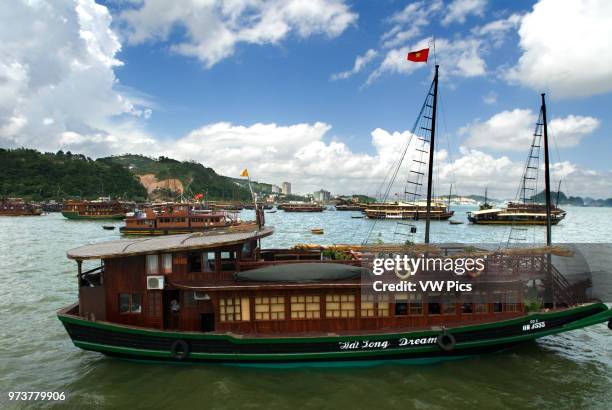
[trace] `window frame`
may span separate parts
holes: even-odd
[[[159,275],[160,273],[160,266],[159,255],[157,254],[146,254],[145,257],[145,271],[146,275]],[[152,266],[150,262],[151,261],[155,260],[155,271],[152,271]]]

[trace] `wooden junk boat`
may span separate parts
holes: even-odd
[[[323,212],[326,207],[313,203],[285,203],[277,205],[277,208],[286,212]]]
[[[509,202],[506,208],[491,208],[468,212],[468,220],[474,224],[531,225],[545,225],[547,222],[546,204],[533,204],[517,202]],[[558,208],[554,205],[551,205],[551,224],[555,225],[565,218],[566,212]]]
[[[20,198],[7,198],[3,199],[0,199],[0,216],[40,216],[42,213],[42,209],[37,205],[33,203],[27,202]]]
[[[234,228],[248,228],[249,223],[240,221],[235,213],[231,213],[226,211],[213,211],[196,209],[192,204],[168,204],[163,206],[154,208],[149,206],[142,211],[138,211],[128,215],[125,219],[125,226],[120,228],[120,232],[125,235],[162,235],[188,233],[199,232],[213,229],[233,227]]]
[[[112,201],[108,198],[99,198],[101,199],[91,201],[85,200],[66,200],[63,204],[62,214],[65,218],[81,220],[121,220],[125,218],[125,214],[127,210],[125,204],[118,201]]]
[[[366,217],[374,219],[391,219],[414,220],[425,219],[427,212],[427,202],[423,201],[417,201],[415,202],[396,202],[374,203],[368,205],[364,210]],[[442,202],[432,202],[430,209],[430,219],[435,220],[448,220],[454,215],[454,211],[450,211],[448,205]]]
[[[357,204],[341,204],[335,205],[335,210],[338,211],[362,211],[366,208],[366,204],[359,204],[355,203]]]
[[[468,293],[448,294],[452,299],[441,302],[433,292],[395,293],[388,295],[369,295],[363,292],[364,268],[372,256],[386,250],[347,246],[343,248],[297,247],[290,249],[262,249],[262,239],[273,234],[273,228],[264,226],[260,209],[257,226],[250,231],[221,233],[217,231],[149,238],[134,238],[93,244],[70,250],[67,256],[77,262],[78,302],[60,309],[58,316],[76,347],[118,357],[159,361],[267,364],[374,361],[407,359],[434,360],[500,350],[531,340],[612,320],[612,311],[603,303],[577,304],[570,291],[572,286],[548,263],[545,255],[531,254],[524,264],[508,263],[509,254],[500,252],[487,257],[485,269],[465,278],[481,284],[480,296]],[[523,283],[518,280],[514,269],[533,272],[543,282],[554,283],[553,302],[549,309],[528,312],[523,295]],[[446,254],[467,251],[440,244],[437,251]],[[442,273],[433,271],[422,273],[437,277]]]
[[[545,129],[544,125],[546,120],[542,115],[546,114],[542,111],[537,122],[525,167],[517,195],[519,201],[510,203],[504,208],[492,207],[487,201],[487,191],[485,191],[485,200],[478,211],[467,212],[468,220],[473,224],[531,225],[544,225],[548,223],[556,225],[565,218],[566,212],[550,201],[538,204],[536,192],[539,168],[540,148],[544,150],[545,169],[549,169],[548,138],[543,138]],[[549,178],[548,173],[545,178]]]

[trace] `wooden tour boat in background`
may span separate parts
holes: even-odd
[[[339,205],[335,205],[335,209],[338,211],[363,211],[367,206],[367,204],[337,204]]]
[[[63,204],[62,214],[65,218],[83,220],[91,219],[102,220],[121,220],[125,218],[125,215],[128,210],[125,204],[118,201],[111,201],[110,198],[102,198],[93,201],[81,200],[66,200]]]
[[[468,220],[474,224],[532,225],[545,225],[547,222],[546,204],[536,204],[509,202],[506,208],[492,208],[468,212]],[[565,218],[566,212],[552,205],[551,208],[551,224],[555,225]]]
[[[286,212],[323,212],[326,207],[313,203],[285,203],[277,205],[277,208]]]
[[[29,202],[24,201],[22,198],[7,198],[3,199],[0,199],[0,216],[39,216],[42,214],[42,210],[39,205]]]
[[[128,215],[125,219],[125,226],[120,228],[120,232],[125,235],[160,235],[175,234],[199,232],[217,228],[237,227],[249,223],[240,221],[236,213],[224,211],[211,211],[198,209],[192,204],[182,204],[164,204],[163,206],[151,207],[146,207],[143,211],[138,211]]]
[[[258,223],[249,230],[238,232],[206,232],[150,238],[127,239],[87,245],[69,251],[67,256],[77,262],[79,302],[63,308],[57,314],[76,347],[118,357],[162,361],[241,363],[268,363],[422,359],[440,359],[501,350],[523,342],[607,321],[611,327],[612,310],[602,303],[579,304],[574,292],[585,287],[571,284],[550,264],[550,253],[526,252],[526,258],[515,264],[516,253],[491,252],[482,270],[464,278],[479,284],[478,292],[449,293],[442,298],[439,292],[415,292],[372,295],[364,292],[363,286],[371,277],[366,272],[374,256],[398,250],[420,253],[420,248],[385,245],[320,248],[263,249],[261,240],[273,234],[273,228],[263,226],[262,210],[258,210]],[[543,291],[551,299],[534,311],[526,308],[524,276],[543,284]],[[429,217],[424,234],[427,252],[448,256],[470,252],[470,247],[429,245]],[[425,104],[432,109],[422,112],[435,123],[438,69],[436,73]],[[426,279],[455,278],[453,272],[421,271]],[[429,143],[433,152],[435,129],[432,125]],[[428,212],[431,207],[431,192],[428,188]],[[550,222],[547,226],[547,243],[550,244]]]
[[[416,202],[401,202],[373,203],[368,205],[364,210],[366,217],[374,219],[389,219],[416,220],[425,219],[427,214],[427,202],[422,201]],[[448,205],[442,202],[432,202],[430,209],[430,220],[447,220],[454,215],[454,211],[449,210]]]

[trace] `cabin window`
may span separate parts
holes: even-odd
[[[473,303],[463,303],[461,306],[461,314],[472,314],[474,310],[474,308]]]
[[[361,301],[361,317],[373,317],[375,316],[384,317],[389,315],[389,309],[388,296],[384,295],[363,295]]]
[[[142,294],[119,293],[119,313],[122,314],[137,313],[141,313],[142,309]]]
[[[422,294],[418,293],[411,293],[408,295],[409,301],[409,315],[414,316],[419,316],[423,315],[423,311]]]
[[[301,319],[320,318],[320,296],[292,296],[290,300],[291,302],[291,319]]]
[[[252,250],[251,241],[248,241],[244,243],[242,247],[242,257],[248,257],[252,256]]]
[[[457,298],[453,295],[448,295],[444,298],[444,302],[442,305],[442,312],[446,315],[456,315],[457,313]]]
[[[427,315],[439,315],[443,313],[443,305],[441,301],[441,297],[440,293],[428,293],[427,296]]]
[[[141,295],[139,294],[132,294],[131,297],[131,303],[130,312],[133,313],[141,313],[142,309],[141,300]]]
[[[219,302],[220,322],[236,321],[249,321],[250,319],[249,298],[220,298]]]
[[[505,310],[508,312],[518,312],[519,310],[519,303],[518,292],[513,290],[514,291],[508,291],[506,295],[506,303]]]
[[[119,313],[123,314],[128,313],[129,313],[130,309],[130,295],[126,293],[122,293],[120,294],[119,295]]]
[[[395,296],[395,315],[398,316],[404,316],[408,314],[408,295],[406,294],[399,294]]]
[[[193,253],[193,252],[188,254],[188,258],[189,270],[191,272],[201,272],[202,268],[201,254],[199,253]]]
[[[326,318],[349,317],[355,317],[355,295],[326,295]]]
[[[377,306],[377,312],[379,317],[384,317],[389,316],[389,297],[386,295],[379,295],[377,299],[378,299]]]
[[[361,299],[361,317],[374,317],[376,312],[375,309],[374,295],[363,295]]]
[[[153,254],[155,255],[146,255],[146,273],[150,275],[157,274],[159,273],[158,258],[158,254]]]
[[[236,252],[232,251],[231,252],[227,251],[222,251],[220,257],[221,255],[221,270],[224,271],[234,271],[236,266],[235,260],[236,258]]]
[[[488,306],[486,298],[486,292],[476,292],[475,291],[473,300],[474,302],[474,313],[488,313]]]
[[[281,320],[285,319],[285,298],[282,296],[277,296],[275,297],[261,297],[255,298],[255,320]]]
[[[207,272],[212,272],[216,271],[216,256],[215,252],[204,252],[203,251],[202,256],[204,263],[204,271]]]
[[[499,313],[503,312],[503,293],[501,292],[494,292],[493,295],[493,304],[492,309],[494,313]]]
[[[170,253],[165,253],[167,254],[162,254],[162,273],[167,274],[172,273],[173,257],[174,256]]]

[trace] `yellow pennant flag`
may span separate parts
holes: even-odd
[[[248,169],[245,168],[240,175],[242,177],[247,177],[249,176]]]

